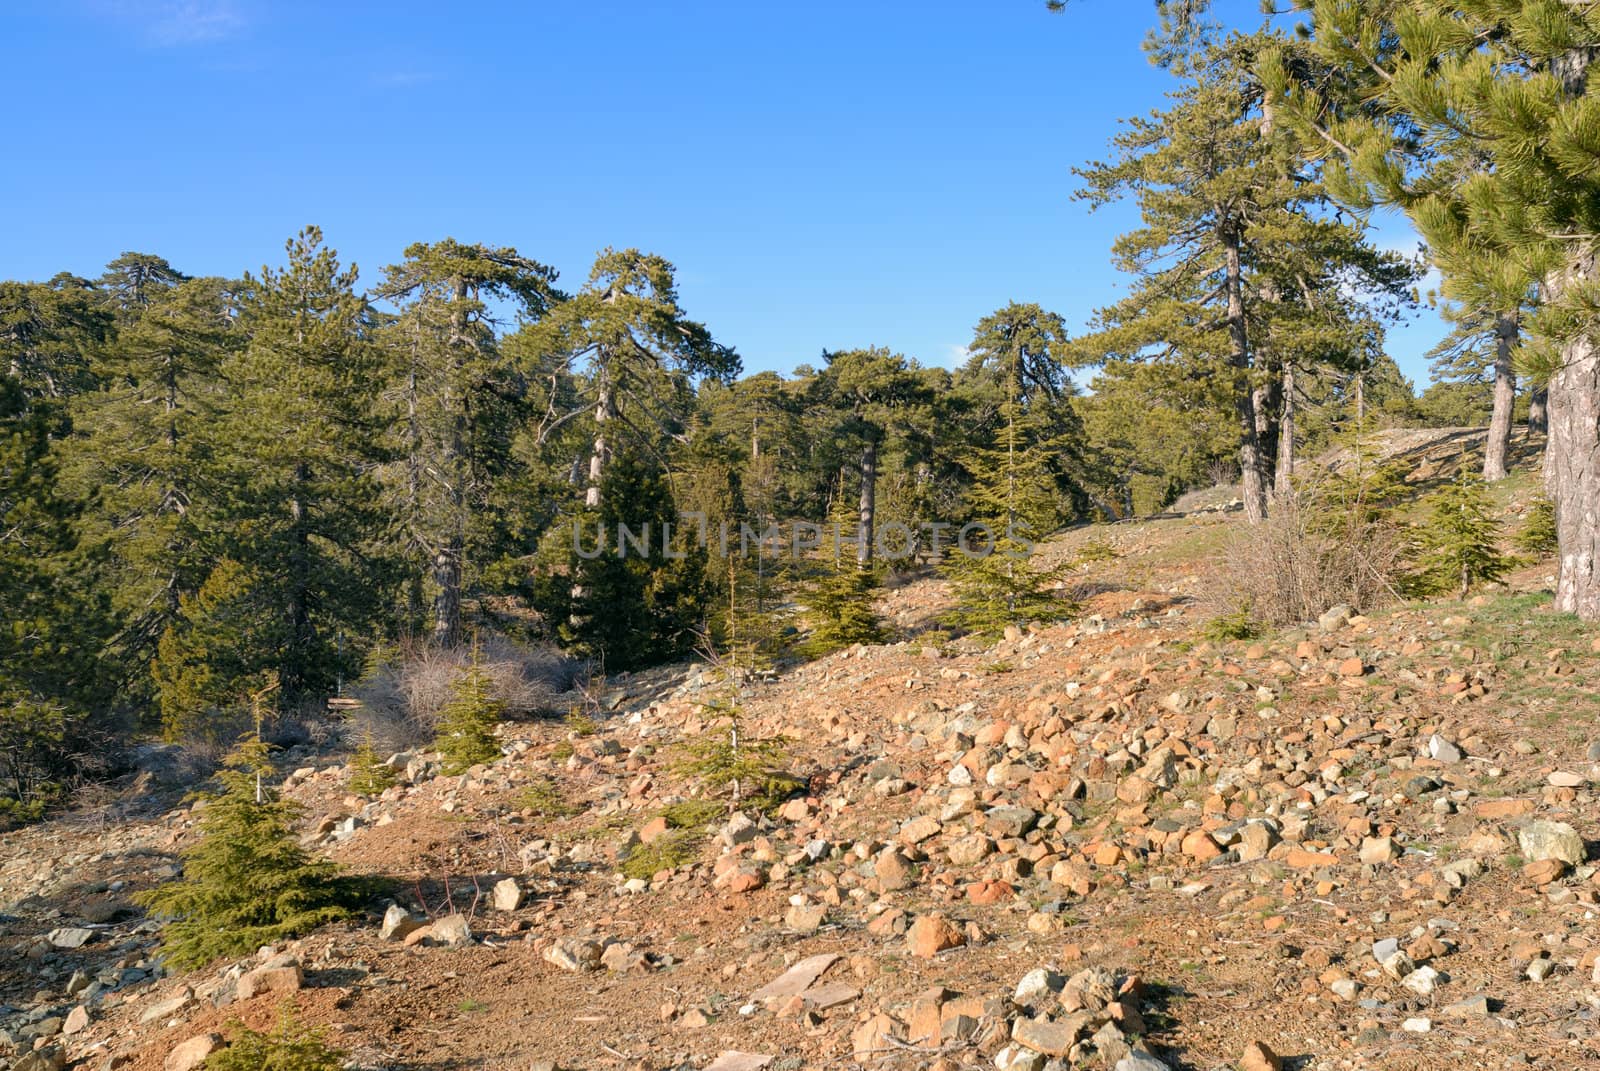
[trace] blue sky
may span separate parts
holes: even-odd
[[[602,246],[641,246],[676,262],[684,308],[743,354],[747,370],[789,370],[829,348],[884,344],[929,363],[952,364],[981,316],[1013,298],[1058,310],[1076,330],[1120,289],[1107,250],[1135,217],[1130,206],[1092,213],[1071,199],[1073,165],[1103,155],[1118,118],[1158,107],[1169,79],[1148,65],[1138,45],[1154,14],[1146,0],[1087,0],[1061,15],[1046,14],[1042,0],[812,0],[804,5],[725,0],[489,3],[312,3],[295,0],[62,0],[10,5],[0,15],[11,161],[0,173],[6,225],[0,236],[0,278],[42,278],[62,269],[90,275],[125,249],[159,253],[191,274],[235,274],[280,260],[284,239],[314,222],[370,284],[409,242],[447,237],[506,245],[560,268],[563,286],[576,289]],[[1443,331],[1431,315],[1391,336],[1390,349],[1420,386],[1427,377],[1420,355]],[[1257,0],[1221,0],[1222,15],[1253,24]],[[1412,248],[1403,223],[1385,222],[1382,242]]]

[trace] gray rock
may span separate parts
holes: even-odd
[[[1328,632],[1335,631],[1345,626],[1354,614],[1353,608],[1346,604],[1337,604],[1326,611],[1318,617],[1318,624],[1320,629]]]
[[[1428,751],[1431,758],[1444,764],[1453,764],[1461,762],[1464,756],[1459,747],[1439,734],[1435,734],[1430,737],[1428,744]]]
[[[468,921],[464,915],[456,913],[440,919],[433,923],[429,931],[429,941],[449,947],[457,947],[472,944],[472,935]]]
[[[1171,1071],[1164,1062],[1147,1052],[1136,1050],[1119,1060],[1115,1066],[1114,1071]]]
[[[1558,860],[1574,866],[1581,864],[1586,856],[1582,839],[1573,827],[1567,824],[1542,820],[1527,823],[1518,833],[1519,846],[1524,857],[1531,861]]]
[[[989,809],[985,815],[985,830],[997,837],[1013,838],[1022,836],[1032,829],[1038,819],[1038,814],[1031,809],[1012,806],[1000,806]]]
[[[47,939],[51,945],[57,948],[72,950],[80,948],[94,938],[95,931],[81,927],[66,927],[53,930],[49,933]]]
[[[387,941],[400,941],[423,925],[422,921],[415,919],[403,908],[398,905],[390,905],[385,914],[380,931],[380,939]]]
[[[496,883],[492,889],[492,904],[495,909],[502,912],[514,912],[520,907],[523,899],[523,890],[516,880],[508,877]]]

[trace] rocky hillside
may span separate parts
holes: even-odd
[[[197,814],[184,804],[146,816],[88,811],[7,835],[0,851],[0,1069],[189,1070],[240,1023],[268,1027],[288,999],[360,1068],[839,1068],[1376,1069],[1600,1066],[1600,882],[1592,859],[1600,832],[1600,638],[1545,612],[1540,567],[1467,604],[1404,605],[1365,616],[1334,607],[1312,626],[1243,642],[1208,642],[1190,593],[1234,519],[1218,511],[1070,536],[1062,553],[1094,537],[1115,554],[1080,569],[1085,611],[1073,621],[982,645],[914,638],[944,601],[939,582],[923,579],[886,595],[882,612],[913,639],[843,652],[744,688],[740,729],[746,749],[782,737],[783,767],[802,787],[768,815],[684,769],[685,745],[725,738],[724,691],[706,668],[687,666],[607,682],[586,716],[503,725],[504,759],[445,779],[425,754],[395,757],[401,783],[373,801],[350,796],[344,755],[297,750],[284,755],[287,793],[306,807],[305,838],[350,870],[393,878],[392,898],[362,919],[192,975],[164,973],[156,956],[157,927],[130,904],[129,894],[174,875]]]

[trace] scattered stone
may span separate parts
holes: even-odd
[[[53,930],[48,934],[47,939],[51,945],[57,948],[69,950],[75,950],[92,940],[95,935],[95,931],[81,927],[67,927]]]
[[[273,994],[280,997],[297,991],[303,987],[303,974],[298,964],[275,967],[264,967],[246,973],[237,980],[235,993],[239,1000],[249,1000],[260,994]]]
[[[1458,746],[1439,734],[1433,734],[1428,741],[1428,752],[1430,757],[1436,761],[1446,764],[1453,764],[1460,763],[1464,757],[1462,752]]]
[[[707,1066],[706,1071],[760,1071],[774,1060],[774,1056],[763,1054],[751,1054],[731,1050],[723,1052]]]
[[[958,947],[966,943],[965,935],[941,915],[924,915],[918,917],[909,928],[906,936],[908,949],[912,955],[921,958],[930,958],[941,952]]]
[[[1557,860],[1575,866],[1584,863],[1585,849],[1582,839],[1573,827],[1565,823],[1537,820],[1527,824],[1518,833],[1519,846],[1524,857],[1531,861]]]
[[[216,1034],[204,1034],[192,1037],[174,1047],[166,1058],[164,1064],[164,1071],[193,1071],[201,1065],[210,1054],[222,1044],[222,1038]]]
[[[1282,1060],[1265,1042],[1253,1041],[1245,1049],[1239,1061],[1239,1071],[1282,1071]]]
[[[601,966],[603,949],[598,942],[573,938],[558,940],[550,945],[542,955],[545,960],[561,969],[574,972],[594,970]]]
[[[425,925],[423,921],[413,918],[402,906],[391,904],[386,911],[380,930],[380,939],[386,941],[403,941],[411,934]]]
[[[826,953],[809,957],[796,963],[777,978],[755,991],[750,998],[752,1002],[769,1002],[800,994],[811,988],[818,979],[841,958],[838,954]]]
[[[522,904],[524,892],[517,880],[508,877],[497,882],[492,888],[491,901],[495,910],[508,913],[517,911]]]

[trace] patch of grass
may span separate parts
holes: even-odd
[[[683,866],[696,858],[702,837],[684,830],[673,830],[664,834],[648,845],[641,844],[631,850],[619,865],[619,871],[629,879],[649,880],[658,872]]]
[[[460,1001],[457,1006],[457,1010],[463,1013],[479,1013],[488,1011],[489,1007],[486,1003],[470,998],[465,998]]]
[[[1206,622],[1199,631],[1204,638],[1213,642],[1245,641],[1257,638],[1261,633],[1258,625],[1252,620],[1249,607],[1245,606],[1235,611],[1219,615]]]
[[[728,814],[728,808],[724,803],[711,799],[690,799],[666,806],[660,813],[671,829],[692,829],[702,827],[718,820]]]
[[[983,664],[980,668],[981,672],[987,675],[997,675],[1011,672],[1015,668],[1013,664],[1005,659]]]
[[[577,736],[584,737],[595,735],[599,730],[599,724],[593,717],[584,712],[574,709],[568,713],[564,720],[568,730]]]
[[[551,818],[567,817],[579,813],[581,809],[566,799],[554,781],[548,778],[540,778],[524,787],[513,799],[512,804],[517,810],[530,811],[539,816]]]
[[[560,741],[552,749],[550,755],[551,760],[558,763],[564,763],[574,755],[575,749],[572,743],[568,741]]]

